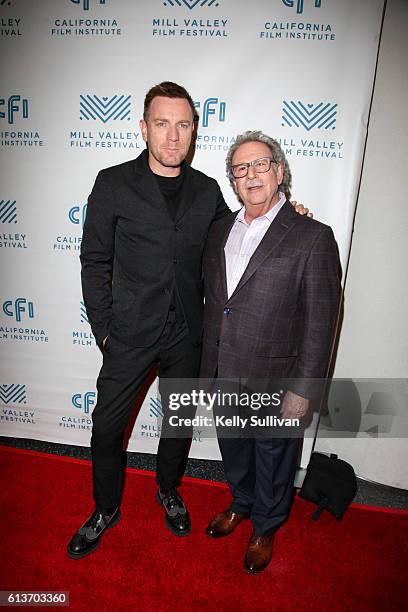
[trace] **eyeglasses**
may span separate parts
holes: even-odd
[[[248,174],[248,170],[251,165],[257,173],[264,173],[269,171],[272,163],[279,163],[271,157],[263,157],[250,162],[243,163],[232,166],[230,170],[234,178],[243,178]]]

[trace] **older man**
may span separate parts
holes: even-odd
[[[230,212],[215,180],[192,168],[185,162],[192,140],[195,110],[192,98],[181,85],[165,81],[151,88],[146,95],[140,128],[147,147],[138,158],[103,170],[99,173],[89,199],[81,250],[83,296],[93,333],[103,352],[103,364],[97,382],[98,400],[92,416],[93,424],[91,443],[95,510],[73,536],[68,546],[68,555],[77,560],[95,550],[107,528],[119,522],[126,458],[123,448],[124,433],[140,388],[153,364],[157,364],[160,379],[186,379],[197,377],[200,362],[203,300],[201,273],[202,252],[210,224]],[[177,488],[184,473],[190,442],[189,438],[161,436],[157,458],[157,499],[163,508],[166,526],[177,536],[186,536],[190,531],[189,513]],[[164,401],[165,419],[168,412]],[[297,205],[303,213],[308,211]]]
[[[227,168],[233,188],[243,206],[241,210],[214,223],[207,240],[204,256],[204,282],[206,299],[204,315],[204,334],[201,377],[265,379],[296,378],[288,388],[282,404],[284,418],[301,418],[306,414],[312,390],[309,379],[324,377],[333,336],[340,295],[338,252],[330,227],[304,216],[297,215],[289,203],[291,178],[289,167],[283,152],[276,141],[260,132],[247,132],[238,136],[227,157]],[[299,439],[284,437],[246,437],[230,438],[220,436],[219,443],[226,475],[233,497],[230,507],[216,516],[207,529],[207,535],[214,537],[228,536],[247,517],[252,521],[253,530],[244,559],[244,569],[253,575],[263,570],[271,560],[274,534],[286,519],[290,509],[299,443]]]

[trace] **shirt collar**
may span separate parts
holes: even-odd
[[[279,199],[278,203],[274,206],[266,213],[256,219],[267,219],[269,223],[271,223],[285,202],[287,198],[283,192],[279,192]],[[237,216],[234,222],[240,222],[244,224],[244,225],[248,225],[244,218],[245,212],[245,208],[243,205]]]

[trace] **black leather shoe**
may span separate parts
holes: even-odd
[[[68,545],[67,550],[68,556],[74,559],[79,559],[92,552],[98,547],[102,536],[106,528],[113,528],[119,521],[121,517],[118,507],[112,515],[105,515],[95,510],[94,512],[74,535]]]
[[[165,518],[165,522],[168,528],[177,536],[184,536],[189,534],[191,530],[190,518],[188,512],[181,496],[178,492],[176,488],[166,489],[159,487],[156,497],[157,501],[162,505],[166,512]]]

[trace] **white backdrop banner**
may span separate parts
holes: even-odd
[[[240,207],[225,176],[225,155],[237,134],[249,129],[260,129],[280,141],[293,173],[293,197],[305,203],[319,220],[332,226],[337,240],[344,270],[348,255],[380,33],[384,0],[110,0],[0,0],[1,40],[0,141],[2,177],[0,192],[0,244],[3,268],[0,299],[1,376],[0,381],[0,434],[89,446],[92,410],[96,402],[95,383],[102,359],[91,332],[81,295],[79,253],[87,200],[98,170],[136,157],[145,147],[138,129],[145,93],[151,86],[164,80],[177,81],[190,91],[200,116],[193,166],[216,178],[231,209]],[[146,397],[130,438],[129,450],[155,452],[158,439],[156,386],[154,382]],[[219,458],[216,440],[203,440],[196,429],[191,453],[192,457]]]

